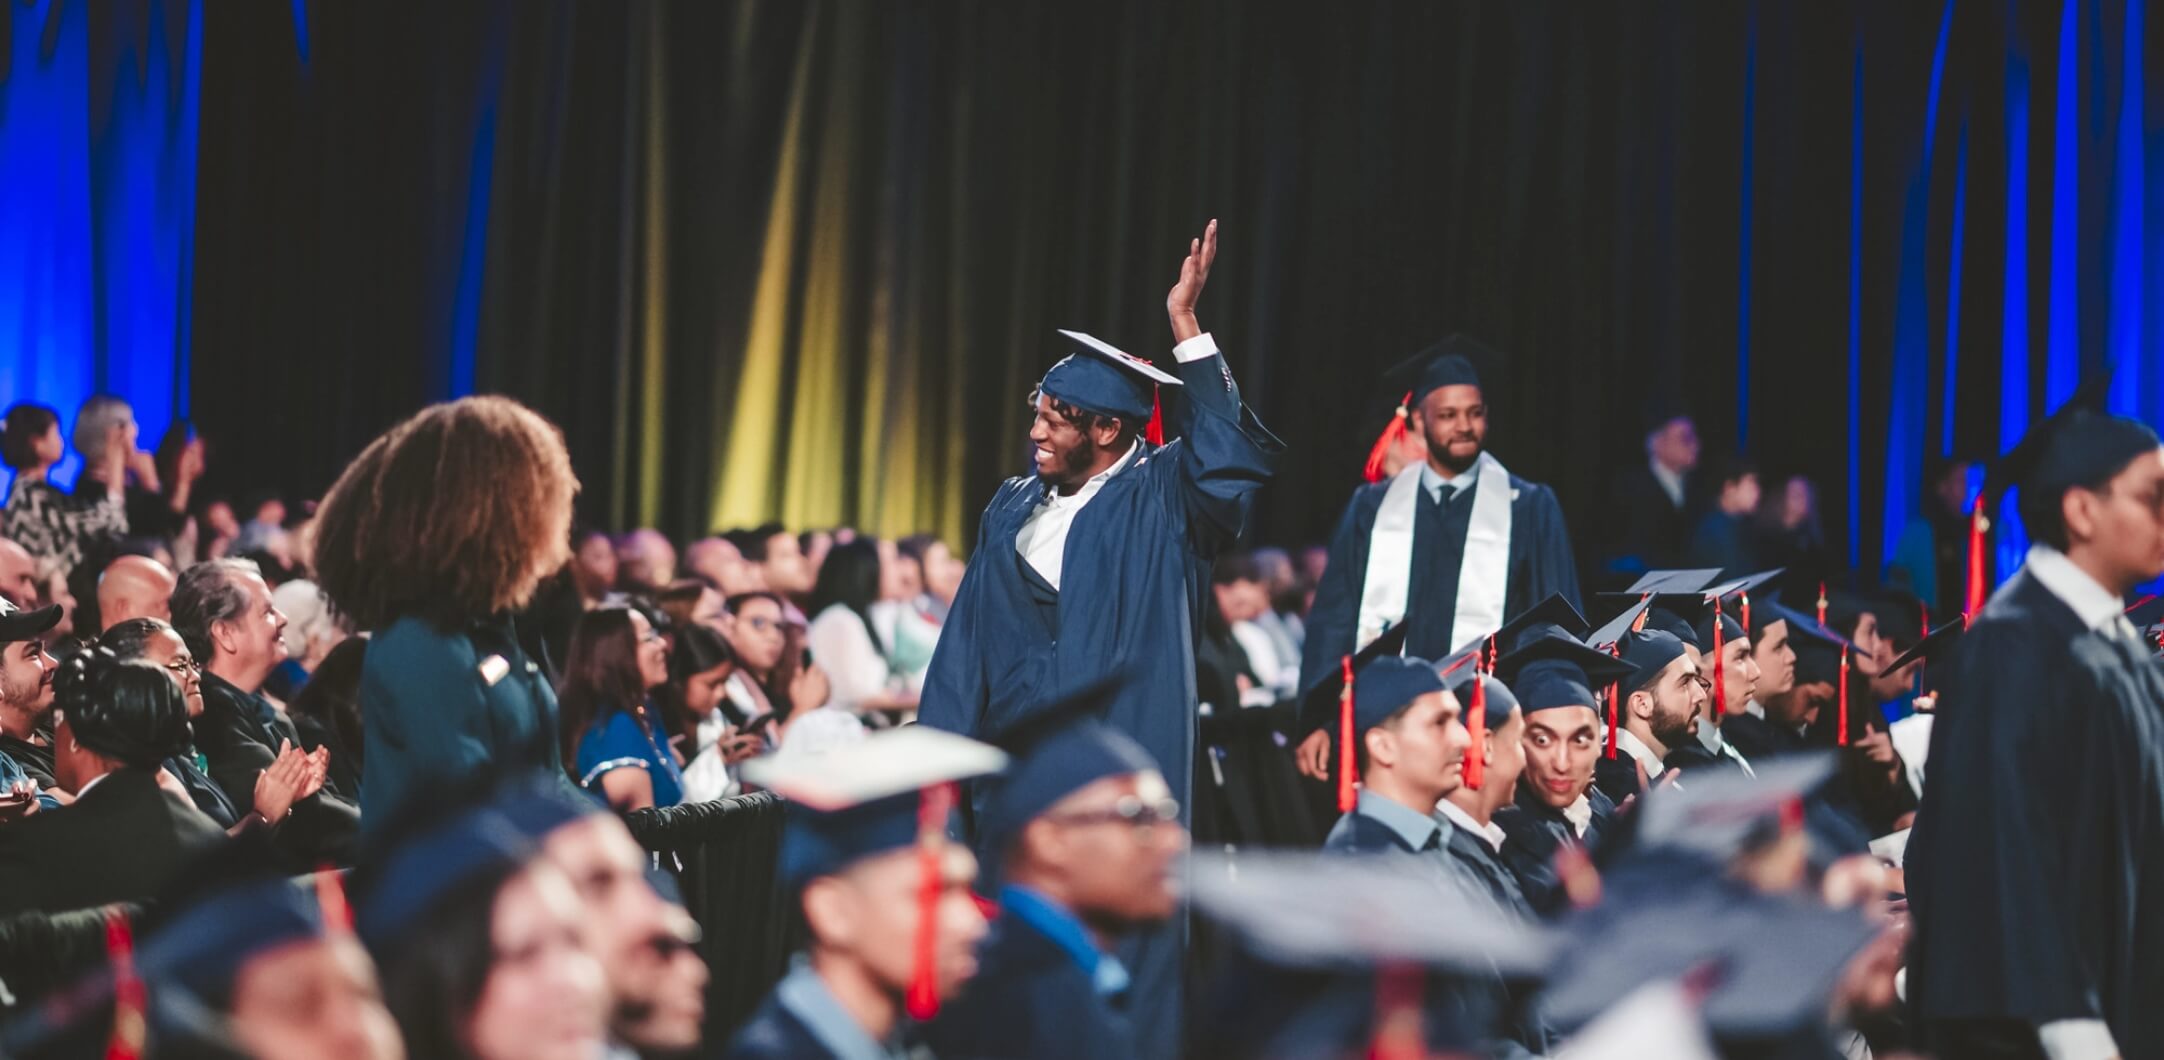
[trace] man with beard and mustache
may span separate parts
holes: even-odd
[[[1619,706],[1620,730],[1616,735],[1617,759],[1601,759],[1596,766],[1596,784],[1617,804],[1639,793],[1662,775],[1669,750],[1695,738],[1697,719],[1709,694],[1707,684],[1681,640],[1668,631],[1649,629],[1624,634],[1618,642],[1620,657],[1633,671],[1619,684],[1624,700]]]
[[[1426,439],[1426,460],[1356,491],[1336,527],[1308,623],[1299,687],[1310,690],[1388,627],[1407,625],[1406,654],[1431,659],[1448,657],[1554,593],[1579,606],[1579,587],[1572,546],[1557,499],[1548,487],[1511,474],[1486,449],[1488,402],[1474,363],[1494,358],[1476,339],[1453,334],[1401,367],[1413,381],[1393,432],[1406,431]],[[1321,778],[1329,771],[1330,739],[1326,729],[1309,733],[1296,754],[1302,772]]]
[[[1194,648],[1214,557],[1239,534],[1257,489],[1269,478],[1282,445],[1246,407],[1213,338],[1199,328],[1194,311],[1217,249],[1214,223],[1194,242],[1165,304],[1176,341],[1177,379],[1089,337],[1068,333],[1081,351],[1052,366],[1032,396],[1035,473],[1008,479],[983,513],[978,540],[924,681],[919,718],[924,724],[966,734],[998,733],[1060,688],[1125,665],[1135,678],[1109,698],[1103,721],[1134,738],[1162,768],[1174,799],[1189,807],[1197,721]],[[1122,942],[1119,959],[1133,974],[1135,1040],[1142,1057],[1170,1056],[1178,1048],[1180,918],[1164,926],[1135,932]],[[1164,403],[1167,443],[1151,444],[1144,434],[1159,387],[1171,388]],[[989,864],[993,856],[979,828],[975,839]],[[982,786],[971,793],[976,812],[982,814]]]
[[[59,666],[39,639],[59,622],[60,608],[54,605],[25,613],[0,596],[0,777],[14,782],[0,792],[0,822],[35,811],[38,799],[26,797],[21,781],[25,776],[46,803],[52,804],[58,787],[54,774],[54,757],[50,727],[53,710],[53,679]]]

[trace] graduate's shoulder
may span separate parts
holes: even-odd
[[[1556,500],[1554,490],[1548,485],[1511,473],[1509,479],[1515,500],[1522,504],[1527,502],[1554,504]]]

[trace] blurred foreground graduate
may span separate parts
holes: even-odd
[[[1453,334],[1393,371],[1406,388],[1404,405],[1376,451],[1396,446],[1396,435],[1409,432],[1426,438],[1426,460],[1356,490],[1332,536],[1327,563],[1308,622],[1300,685],[1310,690],[1388,628],[1407,625],[1406,654],[1438,660],[1499,629],[1506,618],[1556,593],[1577,606],[1579,590],[1572,545],[1552,489],[1511,474],[1484,448],[1489,423],[1486,396],[1474,362],[1496,357],[1476,340]],[[1320,778],[1328,759],[1328,735],[1307,733],[1297,757],[1303,770]]]
[[[1254,492],[1268,479],[1281,445],[1244,405],[1214,341],[1197,326],[1194,309],[1217,249],[1215,223],[1192,246],[1166,304],[1176,339],[1177,379],[1086,336],[1070,334],[1081,350],[1048,370],[1034,396],[1035,473],[1008,479],[985,509],[975,549],[926,676],[919,717],[925,725],[976,736],[1004,731],[1062,686],[1124,665],[1136,675],[1106,706],[1105,723],[1133,737],[1159,765],[1182,806],[1190,801],[1196,725],[1194,646],[1214,555],[1240,533]],[[1167,1056],[1178,1044],[1180,930],[1177,926],[1143,933],[1122,952],[1135,979],[1137,1037],[1143,1056]],[[1175,440],[1159,445],[1143,438],[1155,391],[1176,386],[1166,397]],[[983,791],[972,791],[972,809],[983,813]],[[977,849],[991,857],[980,828]]]
[[[1162,775],[1139,745],[1094,716],[1118,684],[1098,681],[1025,729],[1001,736],[999,743],[1015,754],[1007,773],[994,784],[983,826],[1002,859],[996,866],[1000,914],[983,951],[980,973],[926,1031],[934,1051],[943,1059],[1025,1057],[1035,1060],[1123,1060],[1136,1052],[1128,1020],[1129,976],[1112,945],[1135,926],[1165,921],[1179,909],[1171,874],[1187,838]]]
[[[2149,426],[2094,410],[2094,384],[2037,427],[1994,470],[1995,484],[2015,487],[2022,520],[2034,541],[2021,570],[1991,596],[1955,647],[1942,710],[1931,732],[1930,773],[1905,861],[1917,932],[1911,955],[1909,994],[1939,1055],[2061,1055],[2153,1057],[2164,1051],[2164,746],[2164,672],[2123,613],[2125,592],[2164,573],[2164,449]]]
[[[819,755],[771,756],[746,762],[745,778],[791,800],[781,848],[781,880],[795,892],[810,941],[805,953],[742,1027],[723,1055],[738,1060],[882,1060],[913,1052],[916,1020],[928,1019],[976,973],[975,949],[987,925],[970,892],[979,868],[968,850],[948,838],[955,782],[1004,769],[1007,756],[986,744],[912,725]]]

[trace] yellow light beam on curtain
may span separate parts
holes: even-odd
[[[639,525],[653,525],[658,521],[664,487],[667,374],[668,227],[667,223],[666,60],[661,11],[650,9],[647,14],[643,199],[642,321],[640,331],[641,394],[637,468],[637,505]]]
[[[809,60],[818,38],[816,19],[802,37],[780,147],[742,361],[725,442],[716,462],[711,523],[718,527],[756,524],[777,515],[779,459],[776,450],[785,426],[777,415],[782,399],[797,217],[797,196],[802,159],[807,91],[813,64]]]

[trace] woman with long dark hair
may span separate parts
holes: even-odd
[[[643,614],[627,608],[606,608],[584,613],[573,630],[558,695],[562,724],[563,756],[573,778],[586,789],[600,793],[617,812],[679,804],[683,799],[683,781],[679,760],[648,696],[669,680],[667,644]]]
[[[764,726],[729,699],[726,686],[738,671],[735,656],[719,632],[703,624],[679,626],[669,657],[669,682],[656,693],[666,715],[681,719],[683,747],[689,764],[684,769],[686,802],[708,801],[740,793],[737,764],[767,749]]]
[[[70,571],[81,561],[90,544],[126,535],[128,528],[123,489],[126,449],[118,445],[104,448],[105,460],[116,465],[106,469],[103,480],[111,484],[102,495],[80,491],[72,497],[48,481],[49,472],[66,455],[57,412],[48,406],[25,402],[9,407],[0,423],[0,457],[14,473],[0,517],[0,535],[19,543],[35,557],[48,560],[60,572]]]
[[[914,710],[918,698],[894,672],[888,661],[886,640],[892,636],[891,614],[884,639],[872,609],[884,599],[883,552],[893,548],[867,536],[832,547],[821,566],[812,594],[806,641],[815,662],[825,671],[830,683],[830,706],[855,713]]]

